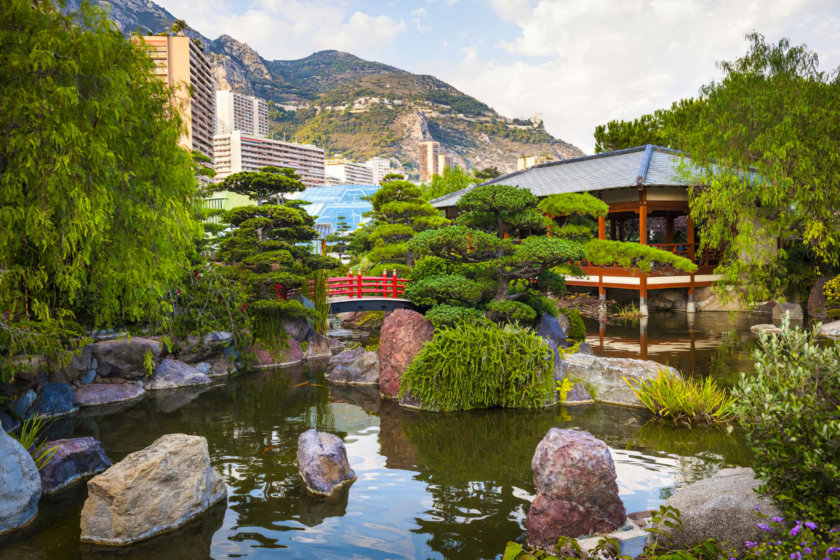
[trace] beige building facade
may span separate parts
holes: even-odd
[[[219,135],[228,134],[234,131],[239,131],[248,134],[267,137],[269,133],[268,103],[264,100],[258,98],[237,93],[230,90],[216,90],[216,123],[215,134]]]

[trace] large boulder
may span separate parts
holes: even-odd
[[[89,476],[97,474],[111,466],[111,462],[107,457],[99,441],[90,437],[55,440],[47,443],[46,447],[56,449],[51,459],[40,471],[42,490],[45,494],[53,494]]]
[[[568,346],[566,341],[570,328],[570,322],[567,316],[562,313],[555,317],[547,313],[542,313],[536,330],[536,334],[551,342],[552,341],[560,348],[564,348]]]
[[[313,328],[305,318],[296,318],[292,319],[286,319],[283,324],[285,330],[291,339],[295,340],[299,343],[305,341],[311,332],[315,332]]]
[[[573,380],[582,382],[592,390],[592,398],[599,402],[641,407],[643,406],[624,378],[634,379],[640,381],[656,378],[660,370],[664,370],[675,376],[679,377],[679,372],[672,367],[664,365],[654,361],[623,358],[605,358],[582,353],[575,353],[564,356],[566,376]]]
[[[609,532],[623,525],[626,517],[625,509],[619,497],[614,464],[606,444],[585,431],[552,428],[537,446],[532,462],[532,466],[537,494],[529,510],[526,523],[528,541],[530,545],[549,550],[560,536],[576,537],[580,535]]]
[[[708,287],[702,287],[696,289],[694,294],[695,306],[696,311],[708,312],[713,311],[727,312],[732,311],[743,311],[743,305],[738,299],[736,294],[727,294],[727,298],[721,298]]]
[[[787,302],[778,304],[772,309],[772,318],[775,320],[781,320],[785,315],[789,314],[791,320],[796,320],[800,321],[804,318],[802,306],[798,303]]]
[[[823,324],[820,329],[820,334],[827,337],[831,338],[836,339],[840,338],[840,321],[833,321],[828,323]]]
[[[389,398],[397,398],[402,376],[415,356],[423,347],[426,342],[432,339],[435,327],[418,312],[405,309],[398,309],[386,316],[381,330],[379,354],[380,360],[380,394]]]
[[[73,356],[67,365],[50,373],[49,377],[51,381],[69,383],[82,377],[94,368],[94,360],[90,346],[84,346],[77,354]]]
[[[358,477],[348,463],[345,445],[337,435],[311,429],[299,435],[297,457],[300,475],[308,492],[318,495],[332,496],[343,487],[353,483]]]
[[[147,354],[151,353],[155,364],[160,360],[160,346],[157,341],[138,337],[124,337],[116,339],[99,341],[90,345],[92,355],[97,361],[97,374],[101,377],[118,377],[128,379],[140,379],[146,376],[145,362]]]
[[[202,373],[194,367],[181,361],[167,358],[161,361],[156,368],[154,376],[146,381],[145,386],[145,390],[152,390],[171,389],[180,387],[210,384],[212,381],[208,375]]]
[[[320,334],[312,330],[307,337],[306,341],[306,346],[305,359],[314,359],[328,357],[332,356],[331,341],[328,337]]]
[[[816,280],[809,294],[807,305],[807,311],[810,318],[824,319],[827,317],[826,310],[826,297],[823,292],[825,285],[831,278],[829,277],[821,277]]]
[[[777,334],[781,334],[783,332],[781,328],[773,324],[756,324],[751,326],[750,329],[751,333],[756,337],[763,333]]]
[[[37,399],[37,395],[34,390],[29,389],[20,395],[11,403],[10,408],[13,413],[18,417],[25,417],[28,411]]]
[[[30,410],[30,414],[37,414],[46,417],[51,417],[60,416],[77,411],[74,401],[74,394],[71,385],[64,383],[45,383],[42,387],[41,391]]]
[[[778,508],[768,499],[760,496],[754,491],[760,484],[750,468],[730,468],[721,470],[711,477],[676,490],[665,503],[680,511],[682,530],[661,537],[669,548],[683,548],[710,538],[715,538],[727,545],[743,552],[745,541],[761,541],[761,530],[755,525],[762,520],[758,512],[771,517],[779,515]]]
[[[140,398],[145,394],[145,390],[141,387],[135,384],[114,384],[94,383],[74,389],[74,399],[76,404],[81,407],[88,407],[128,401]]]
[[[88,481],[88,496],[81,513],[81,542],[110,545],[127,545],[183,525],[226,497],[226,486],[221,476],[210,464],[206,438],[182,434],[170,434],[161,437],[148,447],[130,454],[121,461]]]
[[[222,354],[224,348],[228,347],[233,343],[234,337],[233,333],[224,331],[215,331],[202,335],[193,335],[189,336],[185,339],[175,341],[179,348],[177,355],[178,359],[190,364],[212,359]]]
[[[4,430],[0,430],[0,534],[6,533],[29,524],[36,517],[38,504],[41,494],[41,483],[37,468],[30,454],[23,448],[19,442],[8,435]]]
[[[339,384],[379,386],[380,370],[379,358],[376,352],[366,351],[363,347],[350,350],[346,350],[330,358],[327,367],[326,377],[329,382]]]
[[[251,350],[256,359],[255,368],[270,368],[287,366],[297,364],[303,361],[303,352],[300,342],[293,338],[289,338],[285,348],[277,352],[270,351],[258,344]]]

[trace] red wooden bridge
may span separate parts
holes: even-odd
[[[417,309],[409,300],[403,297],[407,279],[398,277],[395,270],[390,276],[385,272],[380,276],[365,276],[358,272],[353,274],[352,269],[348,276],[327,278],[327,297],[331,313],[338,313],[352,311],[388,311],[400,308]],[[284,292],[278,283],[277,290],[277,296],[282,299],[287,299],[293,292]],[[312,297],[312,287],[311,281],[307,296]]]

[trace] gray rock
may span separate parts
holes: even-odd
[[[297,456],[299,472],[307,490],[315,495],[332,496],[343,487],[350,484],[356,480],[357,476],[350,466],[347,458],[346,449],[341,439],[335,435],[310,429],[299,436]]]
[[[336,338],[328,337],[329,341],[330,350],[333,355],[340,353],[346,349],[346,344],[342,341]]]
[[[90,345],[91,351],[98,364],[97,374],[103,378],[110,377],[117,377],[127,379],[134,379],[146,377],[145,363],[146,354],[150,352],[156,365],[160,358],[160,346],[157,341],[138,337],[126,337],[116,339],[100,341]]]
[[[758,324],[750,326],[751,333],[756,336],[760,335],[762,333],[781,334],[782,332],[781,328],[777,327],[776,325],[770,324]]]
[[[83,376],[91,369],[95,369],[92,365],[93,360],[91,350],[89,346],[85,346],[73,357],[68,365],[58,370],[51,373],[50,377],[51,381],[69,383]]]
[[[225,484],[221,476],[210,464],[206,438],[181,434],[170,434],[161,437],[148,447],[130,454],[104,472],[88,481],[88,496],[81,513],[81,542],[111,545],[127,545],[182,526],[225,498],[227,493]]]
[[[4,430],[0,430],[0,535],[9,532],[29,524],[36,517],[38,504],[41,494],[41,483],[37,468],[29,453],[21,446],[19,442],[8,435]]]
[[[295,340],[298,342],[302,342],[306,340],[310,333],[314,331],[314,330],[307,320],[303,318],[299,318],[295,319],[288,319],[284,321],[283,325],[290,338]]]
[[[801,304],[788,302],[780,304],[773,308],[772,317],[775,320],[781,320],[788,312],[791,320],[803,320],[803,310]]]
[[[145,390],[135,384],[105,384],[96,383],[85,385],[74,390],[74,399],[76,404],[81,407],[85,407],[110,404],[128,401],[140,398],[145,394]]]
[[[210,384],[212,382],[210,377],[200,372],[196,368],[178,360],[168,358],[161,361],[156,368],[154,376],[147,380],[144,388],[149,391],[154,390],[171,389],[181,387]]]
[[[713,537],[727,545],[743,552],[745,541],[760,541],[761,531],[755,526],[761,519],[756,509],[771,517],[779,515],[778,509],[768,499],[758,496],[754,490],[760,485],[751,468],[731,468],[721,470],[709,478],[676,490],[666,503],[680,511],[683,527],[680,533],[675,532],[665,536],[664,540],[669,548],[683,548]]]
[[[634,406],[642,408],[642,404],[624,379],[625,377],[642,381],[655,378],[660,370],[664,370],[675,376],[679,377],[679,373],[675,368],[652,361],[623,358],[608,358],[579,353],[567,354],[564,359],[566,363],[566,376],[575,381],[581,381],[595,390],[592,396],[597,402]]]
[[[25,417],[26,414],[37,398],[37,394],[31,389],[29,389],[12,402],[10,407],[12,412],[17,416],[21,418]]]
[[[346,350],[330,358],[327,368],[326,377],[328,381],[338,384],[361,385],[379,385],[379,358],[377,352],[366,351],[363,347],[351,350]]]
[[[588,404],[594,402],[594,400],[586,388],[582,383],[575,383],[574,385],[567,395],[567,398],[565,404],[569,405]]]
[[[91,437],[83,437],[81,438],[64,439],[47,442],[47,447],[56,449],[51,459],[40,472],[42,490],[44,494],[53,494],[89,476],[100,473],[112,465],[107,457],[99,441]]]
[[[591,346],[586,342],[581,342],[578,346],[578,353],[586,354],[590,355],[594,355],[592,351]]]
[[[827,337],[836,339],[840,337],[840,321],[835,321],[823,324],[820,329],[820,334]]]
[[[809,293],[809,296],[807,304],[807,311],[810,318],[824,319],[827,317],[826,308],[826,297],[823,292],[825,285],[831,278],[829,277],[821,277],[816,280]]]
[[[42,391],[31,408],[29,414],[36,414],[46,417],[53,417],[60,416],[74,412],[78,410],[74,402],[74,395],[72,386],[67,383],[45,383],[42,387]]]
[[[212,372],[212,364],[209,362],[203,361],[205,362],[200,362],[194,365],[195,369],[202,373],[209,376]]]
[[[549,341],[553,341],[559,348],[563,348],[567,346],[566,341],[570,327],[569,320],[564,314],[560,314],[557,318],[547,313],[542,313],[536,330],[536,334]]]
[[[215,360],[212,364],[211,368],[210,377],[217,377],[226,376],[235,373],[237,369],[234,359],[232,356],[223,355]]]
[[[184,340],[179,339],[175,341],[179,348],[177,356],[180,361],[191,363],[199,362],[212,359],[222,354],[223,349],[231,345],[235,339],[231,332],[221,331],[215,331],[202,335],[190,335]]]
[[[530,545],[545,549],[552,548],[560,536],[575,537],[588,534],[609,532],[623,525],[626,517],[624,506],[619,497],[614,464],[607,444],[585,431],[552,428],[537,446],[532,462],[534,481],[537,494],[529,510],[526,523],[528,541]]]
[[[305,354],[305,358],[312,359],[331,356],[332,354],[330,343],[330,339],[312,330],[307,337],[306,341],[307,345]]]
[[[85,374],[81,377],[78,380],[81,385],[85,385],[89,384],[93,382],[96,376],[96,369],[91,369]]]

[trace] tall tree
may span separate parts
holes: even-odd
[[[6,0],[0,7],[0,81],[3,85],[0,107],[0,258],[4,271],[0,278],[0,306],[7,322],[20,318],[42,321],[73,316],[92,325],[109,325],[156,316],[167,307],[163,294],[176,280],[200,230],[193,207],[197,192],[190,154],[178,145],[183,123],[169,101],[171,92],[161,81],[152,78],[155,65],[141,47],[126,41],[102,10],[83,2],[78,12],[63,14],[52,1]]]
[[[228,191],[247,196],[259,204],[277,203],[283,204],[285,200],[285,195],[305,190],[305,186],[292,168],[280,168],[273,166],[261,167],[257,172],[246,171],[235,173],[227,177],[221,182],[212,187],[215,192]]]

